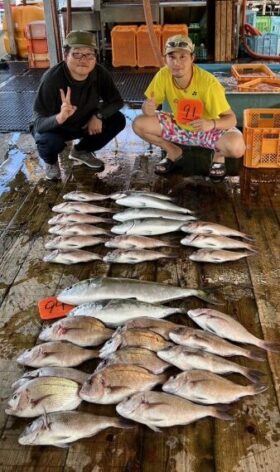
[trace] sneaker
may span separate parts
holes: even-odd
[[[54,163],[56,164],[46,164],[45,171],[47,180],[60,180],[61,178],[60,169],[58,163]]]
[[[89,167],[99,172],[103,171],[104,169],[104,165],[103,161],[102,161],[95,156],[95,153],[91,152],[87,152],[82,150],[81,151],[77,150],[73,147],[69,155],[69,159],[73,160],[78,163],[80,164],[84,164]]]

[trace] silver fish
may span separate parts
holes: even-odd
[[[110,195],[103,195],[98,193],[83,191],[78,191],[76,190],[63,195],[63,199],[69,201],[87,202],[92,201],[100,201],[105,200],[110,198]]]
[[[106,300],[97,302],[87,303],[78,306],[68,313],[68,318],[74,316],[92,316],[100,320],[107,325],[112,326],[118,326],[129,320],[145,316],[156,319],[163,318],[172,314],[185,312],[184,310],[179,308],[174,308],[162,305],[155,305],[148,303],[130,299],[114,299],[110,300]]]
[[[123,364],[116,364],[107,366],[91,375],[83,385],[79,393],[80,397],[88,402],[100,404],[116,404],[128,396],[140,391],[150,390],[151,389],[158,384],[165,382],[167,378],[166,374],[157,375],[153,374],[146,369],[137,365]]]
[[[32,380],[18,388],[13,394],[8,401],[8,407],[5,411],[7,414],[22,417],[33,417],[50,412],[66,410],[71,410],[77,408],[81,402],[81,399],[78,394],[80,387],[78,383],[69,379],[54,377],[40,377]]]
[[[181,326],[177,324],[163,319],[155,319],[148,317],[141,317],[129,320],[124,325],[126,329],[138,328],[143,329],[149,329],[159,334],[168,341],[169,339],[169,332],[173,330],[179,326]]]
[[[237,346],[219,337],[201,330],[185,327],[179,327],[169,333],[170,339],[176,343],[185,346],[206,351],[213,354],[228,357],[237,355],[238,356],[244,356],[253,359],[260,360],[264,360],[264,356],[262,352],[255,352],[248,349]]]
[[[173,197],[153,192],[146,191],[128,190],[126,191],[120,192],[116,192],[110,195],[110,198],[114,200],[130,196],[136,196],[144,195],[142,196],[157,198],[163,200],[172,201]]]
[[[81,214],[90,213],[114,213],[114,210],[113,210],[109,208],[98,206],[84,202],[64,202],[53,207],[52,209],[54,212],[63,213],[83,213]]]
[[[152,303],[158,303],[186,297],[195,296],[207,302],[211,302],[211,300],[205,291],[197,289],[183,288],[154,282],[144,281],[139,281],[135,279],[125,278],[103,277],[97,277],[85,280],[77,283],[63,290],[57,297],[60,302],[76,305],[100,300],[111,299],[122,299],[133,298],[137,300]]]
[[[240,343],[252,344],[268,351],[279,352],[280,348],[280,342],[272,342],[261,340],[252,334],[243,326],[239,322],[228,315],[219,311],[204,308],[206,309],[201,309],[189,310],[188,314],[193,321],[205,330],[224,338]]]
[[[61,249],[70,250],[77,249],[85,247],[97,245],[105,241],[100,238],[98,238],[91,236],[59,236],[47,241],[45,245],[45,249]]]
[[[48,342],[43,344],[37,345],[32,348],[25,351],[17,358],[17,362],[20,364],[32,367],[54,366],[63,367],[73,367],[78,365],[87,360],[98,357],[98,350],[84,349],[69,342]]]
[[[185,425],[191,423],[207,416],[218,418],[224,420],[232,420],[232,417],[227,414],[224,407],[217,407],[198,405],[174,395],[158,392],[151,391],[147,392],[137,393],[128,399],[124,400],[116,406],[116,411],[122,416],[146,425],[154,431],[159,431],[159,427],[168,427],[178,425]]]
[[[188,214],[192,214],[193,212],[187,208],[181,207],[169,201],[167,201],[157,198],[140,194],[132,195],[117,199],[116,203],[122,206],[130,207],[135,208],[156,208],[162,210],[167,210],[182,213]]]
[[[255,252],[249,251],[248,250],[240,251],[219,250],[211,249],[199,249],[199,250],[191,254],[189,257],[190,260],[198,262],[219,263],[229,262],[238,260],[242,258],[255,255]]]
[[[39,335],[39,339],[42,341],[68,341],[74,344],[82,347],[91,346],[97,346],[103,343],[112,336],[114,330],[106,328],[102,322],[93,317],[80,316],[76,317],[70,317],[60,320],[45,328]]]
[[[71,251],[55,250],[48,253],[43,257],[43,261],[53,263],[59,263],[68,265],[72,264],[77,263],[87,262],[97,260],[103,260],[100,256],[91,252],[80,249],[75,249]]]
[[[120,235],[121,236],[116,236],[105,243],[105,246],[110,248],[125,249],[150,249],[162,247],[178,247],[166,241],[158,239],[148,237],[144,236]]]
[[[177,212],[173,211],[163,210],[151,208],[129,208],[113,215],[113,219],[117,221],[124,221],[136,219],[154,218],[158,218],[171,219],[185,221],[196,220],[197,218],[192,215],[181,214]]]
[[[89,413],[77,411],[61,412],[51,413],[39,417],[26,427],[19,437],[19,444],[24,445],[48,445],[60,447],[64,447],[68,444],[83,438],[91,437],[103,430],[110,427],[121,428],[132,428],[133,426],[127,422],[116,417],[98,416]]]
[[[189,233],[214,235],[223,236],[230,236],[239,237],[243,238],[247,240],[252,240],[252,238],[246,234],[232,228],[215,223],[204,221],[195,221],[193,222],[188,222],[181,228],[183,232]]]
[[[25,372],[21,378],[16,381],[12,384],[12,389],[15,390],[24,384],[35,378],[42,377],[60,377],[72,380],[79,384],[83,384],[88,376],[89,375],[79,370],[73,368],[53,367],[44,367],[31,371]]]
[[[175,377],[170,377],[168,381],[162,386],[163,391],[177,395],[191,401],[204,404],[229,403],[236,401],[245,396],[258,394],[264,392],[268,387],[262,384],[255,384],[247,386],[240,385],[211,372],[202,370],[193,370],[180,373]]]
[[[134,264],[143,262],[148,261],[152,261],[162,259],[173,259],[178,256],[165,254],[157,251],[153,251],[148,249],[125,250],[119,249],[114,250],[108,253],[103,257],[103,261],[107,263],[117,263]]]
[[[158,218],[148,218],[141,220],[130,220],[125,222],[121,224],[115,225],[111,228],[111,231],[116,234],[139,235],[149,236],[156,235],[165,234],[170,232],[174,232],[179,230],[184,222],[175,220],[170,220]]]
[[[210,371],[217,374],[223,374],[238,373],[244,376],[253,382],[259,382],[261,377],[263,374],[259,370],[250,369],[224,358],[207,352],[189,347],[185,347],[180,345],[178,346],[170,347],[157,352],[157,356],[161,359],[172,364],[178,368],[185,371],[187,370],[200,369]]]
[[[74,223],[80,224],[84,224],[88,223],[89,224],[108,223],[112,223],[112,219],[105,218],[95,215],[86,214],[78,213],[68,213],[70,214],[63,213],[59,213],[47,221],[51,225],[62,225]]]
[[[110,233],[104,229],[93,225],[87,224],[68,224],[64,225],[55,225],[50,227],[48,231],[50,234],[54,234],[66,236],[78,236],[101,235],[109,235]]]
[[[171,365],[158,357],[156,353],[148,349],[143,348],[139,347],[127,347],[112,353],[101,362],[98,366],[96,370],[99,370],[104,367],[109,365],[118,364],[133,364],[145,368],[154,374],[161,374]]]
[[[197,234],[192,233],[186,236],[180,241],[183,245],[195,247],[199,248],[220,249],[246,249],[251,251],[256,252],[252,245],[246,242],[224,236],[221,236]]]

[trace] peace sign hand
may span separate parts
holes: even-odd
[[[66,96],[63,90],[64,89],[60,89],[61,103],[62,101],[60,112],[56,115],[56,119],[59,124],[62,124],[76,112],[77,108],[76,106],[71,104],[71,88],[67,86],[67,91]]]

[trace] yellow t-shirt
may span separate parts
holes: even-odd
[[[157,106],[161,105],[164,101],[168,101],[175,119],[178,125],[184,129],[193,129],[187,122],[198,118],[209,119],[217,119],[221,113],[224,113],[230,110],[230,106],[225,96],[225,90],[218,80],[210,73],[193,64],[193,76],[190,84],[187,89],[181,90],[174,85],[171,72],[169,68],[165,66],[158,71],[152,80],[145,92],[147,98],[154,98]],[[190,112],[188,118],[182,119],[181,110],[187,110]]]

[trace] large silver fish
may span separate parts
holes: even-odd
[[[246,250],[242,251],[233,251],[225,250],[219,249],[221,250],[209,249],[199,249],[199,250],[191,254],[189,257],[190,260],[198,262],[219,263],[229,262],[238,260],[246,257],[255,255],[255,250],[254,252]]]
[[[79,236],[100,235],[108,235],[111,233],[110,232],[102,228],[93,225],[87,224],[66,224],[64,225],[54,225],[50,227],[48,231],[49,233],[54,234],[66,236]]]
[[[215,235],[240,237],[248,240],[252,240],[252,238],[246,234],[237,230],[219,224],[206,221],[196,221],[192,222],[188,222],[181,228],[183,232],[189,233]]]
[[[79,384],[83,384],[88,376],[89,375],[77,369],[66,367],[53,367],[44,367],[34,370],[25,372],[21,378],[16,381],[12,384],[12,389],[15,390],[24,384],[35,378],[42,377],[60,377],[72,380]]]
[[[144,368],[136,365],[126,364],[115,364],[113,365],[109,365],[92,374],[85,382],[79,392],[80,397],[88,402],[100,404],[117,404],[125,398],[137,392],[142,391],[150,390],[158,384],[165,382],[167,378],[166,374],[156,375]]]
[[[97,346],[103,343],[112,336],[113,330],[105,327],[103,323],[96,318],[83,316],[77,316],[75,317],[70,317],[60,320],[45,328],[39,335],[39,339],[42,341],[68,341],[74,344],[82,347],[91,346]]]
[[[132,428],[133,426],[127,422],[116,417],[98,416],[89,413],[77,411],[61,412],[51,413],[41,416],[28,425],[21,434],[18,441],[22,445],[47,445],[60,447],[64,447],[68,444],[83,438],[91,437],[103,430],[110,427],[121,428]]]
[[[125,222],[121,224],[115,225],[111,228],[111,231],[116,234],[139,235],[149,236],[169,233],[170,232],[174,232],[179,230],[184,222],[175,220],[170,220],[159,218],[149,218],[141,220],[130,220]]]
[[[48,342],[43,344],[37,345],[30,349],[26,350],[17,358],[17,362],[20,364],[32,367],[54,366],[63,367],[73,367],[78,365],[85,361],[93,358],[97,358],[99,354],[98,350],[84,349],[69,342],[62,342],[59,341],[55,342]]]
[[[87,251],[80,249],[75,249],[71,251],[70,250],[66,251],[62,250],[54,250],[48,253],[43,257],[43,261],[53,263],[59,263],[69,265],[73,264],[98,260],[102,260],[102,257],[97,254]]]
[[[147,236],[119,235],[121,236],[116,236],[105,243],[105,246],[110,248],[125,249],[129,250],[134,249],[152,249],[162,247],[177,247],[177,246],[169,242],[154,238],[146,237]]]
[[[86,303],[78,306],[69,312],[68,317],[85,316],[92,316],[100,320],[107,325],[114,326],[118,326],[129,320],[145,316],[156,319],[163,318],[175,313],[181,313],[185,311],[180,308],[174,308],[162,305],[156,305],[131,299],[113,299],[111,300],[107,300],[96,302]]]
[[[113,299],[122,299],[133,298],[137,300],[152,303],[158,303],[186,297],[194,296],[211,303],[211,299],[205,291],[197,289],[185,288],[178,287],[155,282],[143,281],[139,281],[135,279],[125,278],[103,277],[95,277],[77,283],[63,290],[57,297],[60,302],[76,305],[100,300]]]
[[[114,213],[114,210],[104,207],[91,204],[84,202],[64,202],[53,207],[52,209],[54,212],[61,213],[83,213],[81,214],[90,213]]]
[[[74,223],[81,224],[89,224],[108,223],[112,223],[112,220],[95,215],[86,214],[80,213],[59,213],[47,221],[51,225],[62,225]]]
[[[97,193],[84,191],[80,191],[76,190],[63,195],[63,199],[69,201],[87,202],[92,201],[100,201],[105,200],[110,198],[110,195],[104,195]]]
[[[195,247],[199,248],[220,249],[246,249],[251,251],[256,252],[252,245],[246,242],[224,236],[220,236],[201,234],[195,234],[193,233],[186,236],[180,241],[183,245]]]
[[[113,219],[117,221],[124,221],[136,219],[155,218],[173,219],[178,220],[185,221],[196,220],[197,218],[192,215],[180,214],[179,212],[149,208],[129,208],[113,215]]]
[[[45,413],[57,411],[70,410],[77,408],[81,402],[81,399],[78,394],[80,387],[78,383],[69,379],[54,377],[40,377],[32,380],[18,388],[13,394],[8,401],[8,408],[4,411],[8,414],[21,417],[34,417]]]
[[[61,249],[70,250],[77,249],[90,246],[94,246],[104,242],[104,239],[101,238],[97,238],[93,236],[65,236],[61,235],[49,240],[45,244],[45,249]]]
[[[143,196],[156,198],[162,200],[172,201],[173,197],[153,192],[146,191],[129,190],[125,191],[116,192],[110,195],[110,199],[117,200],[125,197],[132,196],[139,196],[143,195]]]
[[[162,386],[163,391],[174,394],[194,402],[205,404],[230,403],[236,401],[245,396],[253,395],[261,393],[269,388],[262,384],[252,384],[248,386],[240,385],[211,372],[203,370],[193,370],[180,373],[175,377],[170,377],[168,381]]]
[[[280,348],[280,342],[272,342],[261,340],[252,334],[239,322],[228,315],[219,311],[205,308],[205,309],[188,310],[188,314],[193,321],[205,330],[224,338],[240,343],[252,344],[268,351],[279,352]]]
[[[229,360],[223,357],[212,354],[201,350],[179,345],[180,346],[173,346],[157,352],[157,356],[161,359],[172,364],[183,371],[197,369],[207,370],[217,374],[223,374],[238,373],[244,376],[253,382],[259,382],[261,377],[263,374],[259,370],[250,369]]]
[[[134,264],[143,262],[148,261],[152,261],[162,259],[174,259],[178,256],[165,254],[158,251],[154,251],[149,249],[144,249],[128,250],[116,249],[116,250],[109,252],[103,257],[103,261],[107,263],[115,263]]]
[[[157,198],[141,194],[133,195],[117,199],[116,203],[122,206],[130,207],[135,208],[156,208],[162,210],[166,210],[173,211],[186,214],[192,214],[192,211],[186,208],[177,205],[169,201],[167,201]]]
[[[180,326],[176,323],[162,319],[155,319],[148,317],[143,317],[135,318],[130,320],[125,323],[125,329],[137,328],[144,329],[149,329],[159,334],[167,340],[170,340],[169,336],[169,332]]]
[[[146,425],[154,431],[159,431],[159,427],[168,427],[178,425],[185,425],[191,423],[207,416],[218,418],[224,420],[232,420],[232,417],[227,414],[224,407],[218,407],[198,405],[174,395],[158,392],[150,391],[136,394],[118,404],[116,409],[119,414],[124,417]]]
[[[127,347],[114,352],[109,355],[98,365],[97,370],[106,366],[116,364],[130,364],[137,365],[144,368],[148,370],[154,374],[161,374],[171,365],[158,357],[156,353],[148,349],[139,347]]]

